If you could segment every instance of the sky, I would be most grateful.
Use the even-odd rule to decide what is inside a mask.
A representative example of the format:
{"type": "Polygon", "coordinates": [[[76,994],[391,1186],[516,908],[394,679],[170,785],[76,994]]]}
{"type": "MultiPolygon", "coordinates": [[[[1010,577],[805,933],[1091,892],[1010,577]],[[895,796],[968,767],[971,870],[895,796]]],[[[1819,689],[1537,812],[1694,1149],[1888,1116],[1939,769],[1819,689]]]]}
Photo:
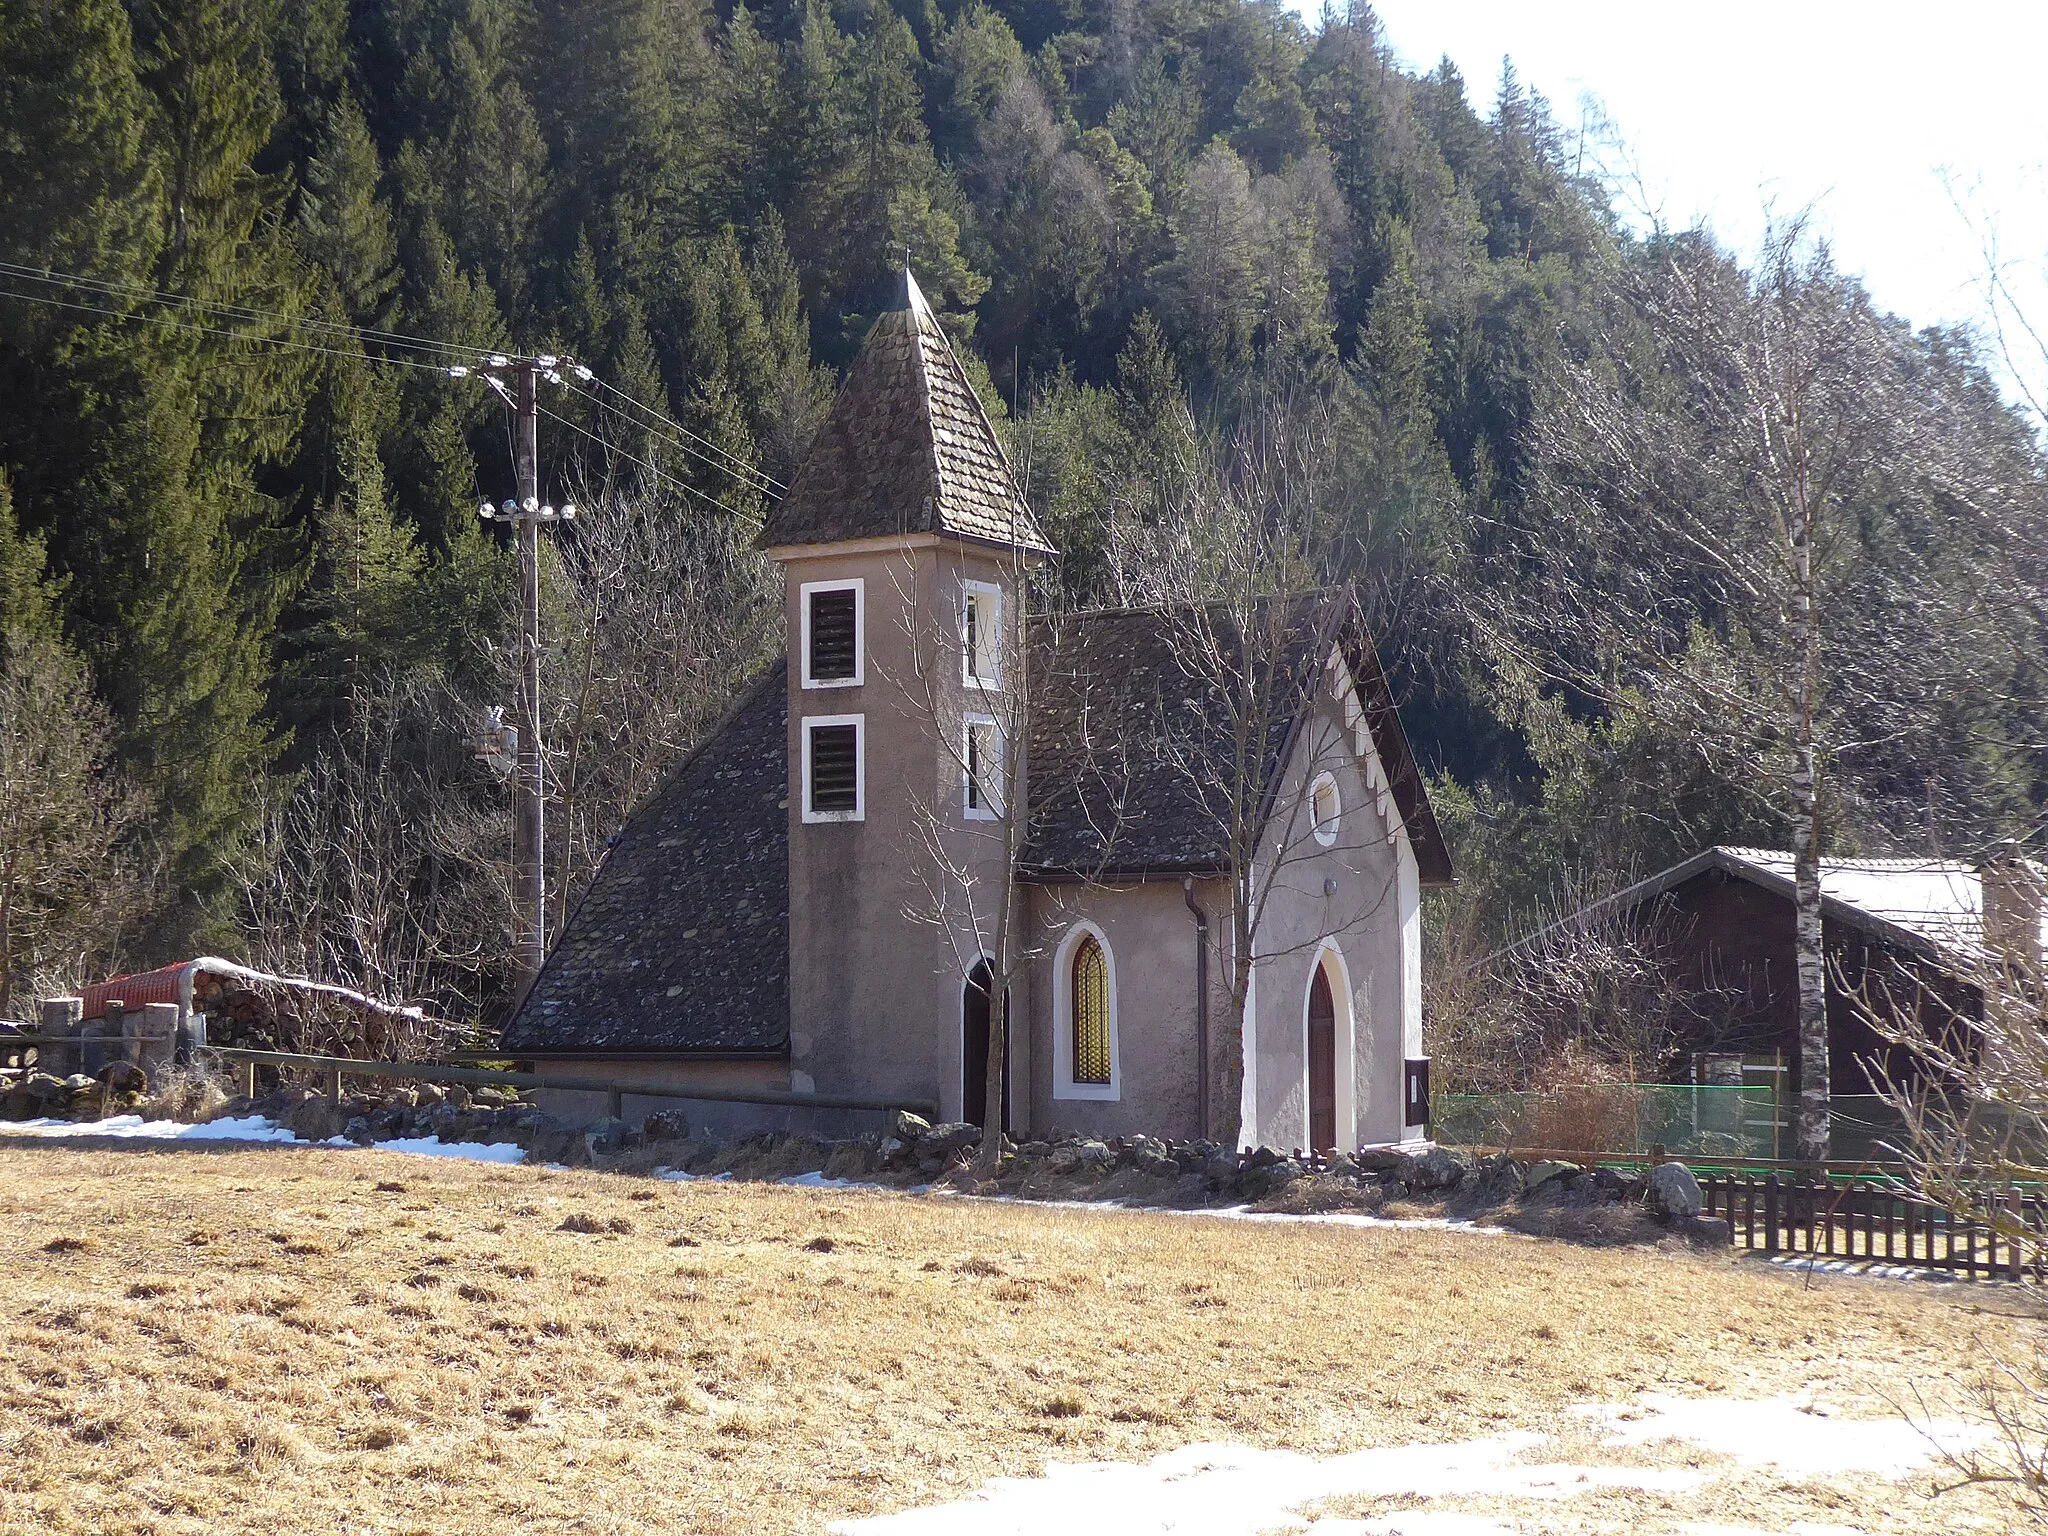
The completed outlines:
{"type": "MultiPolygon", "coordinates": [[[[1490,113],[1505,54],[1526,83],[1547,96],[1560,127],[1577,130],[1588,94],[1613,122],[1662,221],[1680,228],[1702,218],[1738,252],[1753,249],[1768,207],[1783,215],[1811,208],[1811,227],[1829,240],[1838,265],[1863,277],[1878,303],[1917,324],[1982,322],[1988,233],[2038,324],[2048,326],[2048,88],[2048,5],[1962,0],[1908,6],[1891,0],[1723,0],[1711,5],[1638,0],[1373,0],[1391,46],[1406,65],[1421,70],[1447,54],[1464,75],[1475,107],[1490,113]]],[[[1321,0],[1295,0],[1313,24],[1321,0]]]]}

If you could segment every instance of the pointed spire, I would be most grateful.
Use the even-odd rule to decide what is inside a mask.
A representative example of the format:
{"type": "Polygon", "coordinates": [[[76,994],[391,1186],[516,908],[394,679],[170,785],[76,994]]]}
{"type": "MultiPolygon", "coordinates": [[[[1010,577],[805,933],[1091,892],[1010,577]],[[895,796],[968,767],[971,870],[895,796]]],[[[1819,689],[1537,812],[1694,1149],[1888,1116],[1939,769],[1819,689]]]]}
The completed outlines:
{"type": "Polygon", "coordinates": [[[932,316],[932,311],[906,260],[898,287],[897,303],[892,307],[920,316],[932,316]]]}
{"type": "Polygon", "coordinates": [[[1019,491],[991,423],[928,301],[906,262],[891,307],[878,316],[786,496],[773,508],[759,541],[767,549],[912,533],[929,533],[1052,553],[1019,491]]]}

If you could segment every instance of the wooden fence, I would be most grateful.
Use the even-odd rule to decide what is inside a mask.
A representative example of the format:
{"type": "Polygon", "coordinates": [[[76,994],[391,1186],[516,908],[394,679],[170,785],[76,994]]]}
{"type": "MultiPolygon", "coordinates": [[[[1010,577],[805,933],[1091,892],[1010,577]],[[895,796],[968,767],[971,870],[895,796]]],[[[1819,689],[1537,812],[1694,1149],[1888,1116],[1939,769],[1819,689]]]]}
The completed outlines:
{"type": "Polygon", "coordinates": [[[2014,1190],[1992,1191],[1985,1197],[2003,1209],[2002,1223],[1975,1220],[1922,1200],[1890,1180],[1819,1181],[1771,1174],[1762,1179],[1740,1174],[1706,1174],[1699,1177],[1705,1214],[1728,1220],[1734,1244],[1769,1255],[1804,1256],[1935,1270],[1973,1279],[2048,1280],[2048,1259],[2028,1256],[2048,1254],[2048,1197],[2014,1190]]]}

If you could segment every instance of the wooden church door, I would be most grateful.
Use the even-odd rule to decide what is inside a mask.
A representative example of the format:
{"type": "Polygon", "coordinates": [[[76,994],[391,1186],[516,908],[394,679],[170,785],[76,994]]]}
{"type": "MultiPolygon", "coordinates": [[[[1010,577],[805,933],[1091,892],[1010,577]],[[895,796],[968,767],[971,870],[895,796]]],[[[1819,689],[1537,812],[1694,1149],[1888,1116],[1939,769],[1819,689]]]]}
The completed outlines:
{"type": "MultiPolygon", "coordinates": [[[[986,960],[977,965],[964,986],[962,1004],[963,1026],[963,1077],[962,1120],[978,1125],[982,1122],[985,1100],[991,1025],[990,988],[992,973],[986,960]]],[[[1009,1052],[1006,1047],[1001,1091],[1002,1131],[1011,1129],[1009,1052]]],[[[1006,1045],[1015,1028],[1006,993],[1006,1045]]]]}
{"type": "Polygon", "coordinates": [[[1322,1153],[1337,1147],[1335,1076],[1335,1025],[1334,1006],[1326,965],[1316,964],[1308,999],[1308,1060],[1311,1151],[1322,1153]]]}

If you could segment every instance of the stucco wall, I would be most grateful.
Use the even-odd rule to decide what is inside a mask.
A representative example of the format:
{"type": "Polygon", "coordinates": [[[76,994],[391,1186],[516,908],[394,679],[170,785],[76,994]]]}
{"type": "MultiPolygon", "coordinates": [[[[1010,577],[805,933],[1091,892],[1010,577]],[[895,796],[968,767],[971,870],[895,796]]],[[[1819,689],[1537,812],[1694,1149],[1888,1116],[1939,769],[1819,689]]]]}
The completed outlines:
{"type": "MultiPolygon", "coordinates": [[[[759,1090],[789,1091],[789,1066],[780,1060],[625,1060],[537,1058],[532,1068],[543,1075],[682,1088],[691,1086],[724,1091],[759,1090]]],[[[883,1128],[888,1117],[881,1112],[809,1109],[793,1107],[730,1104],[669,1096],[625,1094],[622,1114],[629,1124],[638,1124],[656,1110],[682,1111],[693,1133],[727,1135],[765,1129],[788,1129],[826,1136],[842,1136],[883,1128]]],[[[591,1124],[607,1115],[606,1094],[543,1089],[539,1096],[541,1108],[571,1124],[591,1124]]]]}
{"type": "MultiPolygon", "coordinates": [[[[1178,880],[1124,886],[1050,885],[1031,890],[1032,963],[1028,1038],[1033,1062],[1029,1128],[1035,1132],[1067,1130],[1103,1137],[1141,1133],[1193,1138],[1199,1125],[1196,980],[1196,924],[1178,880]],[[1062,1043],[1054,1031],[1068,1028],[1059,973],[1070,963],[1073,939],[1081,926],[1096,932],[1107,951],[1111,976],[1115,1093],[1072,1084],[1062,1043]]],[[[1227,942],[1225,886],[1205,881],[1194,894],[1211,919],[1210,1006],[1212,1051],[1227,1004],[1217,943],[1227,942]]]]}
{"type": "MultiPolygon", "coordinates": [[[[791,649],[789,742],[791,1082],[799,1091],[913,1096],[937,1100],[948,1119],[963,1114],[961,1011],[965,978],[994,932],[994,898],[1003,866],[999,841],[963,819],[957,734],[965,701],[960,682],[958,596],[962,577],[1008,585],[1005,570],[991,554],[924,539],[885,549],[835,547],[788,561],[786,610],[791,649]],[[864,681],[857,687],[806,688],[803,682],[800,594],[805,583],[847,579],[863,581],[864,681]],[[851,714],[864,718],[864,820],[807,824],[803,817],[801,734],[805,717],[851,714]],[[934,826],[947,856],[943,862],[927,849],[934,826]],[[978,877],[967,883],[946,872],[948,865],[978,877]]],[[[1014,631],[1016,603],[1005,600],[1004,620],[1014,631]]]]}
{"type": "Polygon", "coordinates": [[[1401,1095],[1404,1057],[1420,1054],[1420,896],[1415,863],[1369,733],[1345,708],[1341,672],[1328,673],[1283,778],[1278,811],[1262,853],[1264,904],[1259,921],[1251,1013],[1250,1123],[1243,1138],[1285,1148],[1308,1146],[1307,1001],[1316,965],[1330,967],[1337,1034],[1336,1103],[1339,1139],[1354,1146],[1414,1138],[1422,1131],[1405,1127],[1401,1095]],[[1336,783],[1341,809],[1333,845],[1324,848],[1313,836],[1307,793],[1325,772],[1336,783]]]}

